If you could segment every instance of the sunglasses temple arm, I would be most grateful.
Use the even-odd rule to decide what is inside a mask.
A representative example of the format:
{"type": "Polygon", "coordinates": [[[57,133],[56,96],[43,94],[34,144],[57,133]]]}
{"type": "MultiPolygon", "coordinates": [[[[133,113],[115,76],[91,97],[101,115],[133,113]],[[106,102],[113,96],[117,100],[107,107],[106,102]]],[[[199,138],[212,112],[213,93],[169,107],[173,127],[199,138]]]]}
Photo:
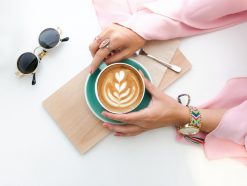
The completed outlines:
{"type": "Polygon", "coordinates": [[[34,72],[33,74],[32,85],[35,85],[36,83],[36,76],[34,72]]]}
{"type": "Polygon", "coordinates": [[[69,41],[69,37],[66,37],[62,39],[59,41],[64,42],[69,41]]]}

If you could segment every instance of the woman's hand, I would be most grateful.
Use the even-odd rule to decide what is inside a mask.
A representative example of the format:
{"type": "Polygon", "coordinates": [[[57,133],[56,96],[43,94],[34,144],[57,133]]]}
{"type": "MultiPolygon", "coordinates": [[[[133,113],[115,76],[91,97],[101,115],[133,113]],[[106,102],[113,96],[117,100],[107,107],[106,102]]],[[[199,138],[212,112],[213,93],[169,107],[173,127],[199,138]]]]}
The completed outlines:
{"type": "Polygon", "coordinates": [[[141,111],[124,114],[113,114],[105,111],[102,113],[105,117],[123,122],[128,124],[126,125],[112,125],[107,123],[103,123],[103,127],[104,126],[115,132],[115,136],[131,136],[139,134],[145,131],[153,129],[167,126],[172,125],[179,125],[187,123],[190,121],[189,115],[189,111],[187,107],[180,104],[177,101],[163,93],[162,91],[151,84],[148,80],[144,78],[146,89],[150,92],[152,96],[152,100],[149,106],[141,111]]]}
{"type": "Polygon", "coordinates": [[[140,36],[135,32],[127,28],[117,24],[113,24],[108,27],[98,36],[95,39],[90,45],[89,48],[91,53],[93,57],[92,63],[90,68],[90,72],[93,73],[97,68],[100,63],[104,60],[107,64],[119,61],[119,60],[130,57],[132,55],[139,49],[144,46],[146,40],[140,36]],[[109,38],[109,43],[105,45],[103,44],[102,46],[102,42],[108,40],[109,38]]]}

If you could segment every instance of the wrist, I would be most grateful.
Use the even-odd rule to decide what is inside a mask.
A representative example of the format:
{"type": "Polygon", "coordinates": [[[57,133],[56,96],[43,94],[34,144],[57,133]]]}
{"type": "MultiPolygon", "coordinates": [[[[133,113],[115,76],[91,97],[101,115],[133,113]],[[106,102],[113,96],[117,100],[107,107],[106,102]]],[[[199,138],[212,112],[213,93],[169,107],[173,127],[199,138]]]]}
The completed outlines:
{"type": "Polygon", "coordinates": [[[177,112],[176,115],[176,121],[175,123],[177,127],[180,126],[182,126],[190,122],[190,111],[188,107],[183,105],[181,105],[180,108],[178,108],[176,112],[177,112]]]}

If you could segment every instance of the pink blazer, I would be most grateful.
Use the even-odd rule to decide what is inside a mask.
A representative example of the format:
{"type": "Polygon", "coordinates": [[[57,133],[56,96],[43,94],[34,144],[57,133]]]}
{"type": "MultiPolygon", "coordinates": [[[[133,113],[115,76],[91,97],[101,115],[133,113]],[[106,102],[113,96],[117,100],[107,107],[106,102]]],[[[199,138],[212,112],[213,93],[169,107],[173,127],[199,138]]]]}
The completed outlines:
{"type": "MultiPolygon", "coordinates": [[[[147,40],[164,40],[194,35],[212,31],[234,25],[242,22],[247,21],[247,0],[159,0],[110,0],[106,2],[101,0],[93,0],[97,15],[100,23],[103,28],[113,22],[120,24],[131,29],[147,40]]],[[[226,157],[234,158],[241,161],[247,165],[247,77],[230,79],[223,90],[213,99],[208,103],[204,104],[201,108],[228,108],[217,128],[206,136],[204,147],[206,156],[210,159],[214,159],[226,157]]]]}

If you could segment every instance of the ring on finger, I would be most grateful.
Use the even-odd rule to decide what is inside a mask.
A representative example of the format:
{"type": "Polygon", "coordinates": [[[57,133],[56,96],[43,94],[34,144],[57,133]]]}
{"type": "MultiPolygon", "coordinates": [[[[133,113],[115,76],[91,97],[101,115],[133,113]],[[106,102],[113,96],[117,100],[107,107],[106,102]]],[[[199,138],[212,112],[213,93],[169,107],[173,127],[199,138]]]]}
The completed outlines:
{"type": "Polygon", "coordinates": [[[105,47],[108,49],[108,50],[110,54],[113,50],[109,45],[109,44],[105,47]]]}
{"type": "Polygon", "coordinates": [[[103,49],[107,47],[110,43],[110,39],[108,38],[107,38],[101,42],[99,46],[99,49],[103,49]]]}

